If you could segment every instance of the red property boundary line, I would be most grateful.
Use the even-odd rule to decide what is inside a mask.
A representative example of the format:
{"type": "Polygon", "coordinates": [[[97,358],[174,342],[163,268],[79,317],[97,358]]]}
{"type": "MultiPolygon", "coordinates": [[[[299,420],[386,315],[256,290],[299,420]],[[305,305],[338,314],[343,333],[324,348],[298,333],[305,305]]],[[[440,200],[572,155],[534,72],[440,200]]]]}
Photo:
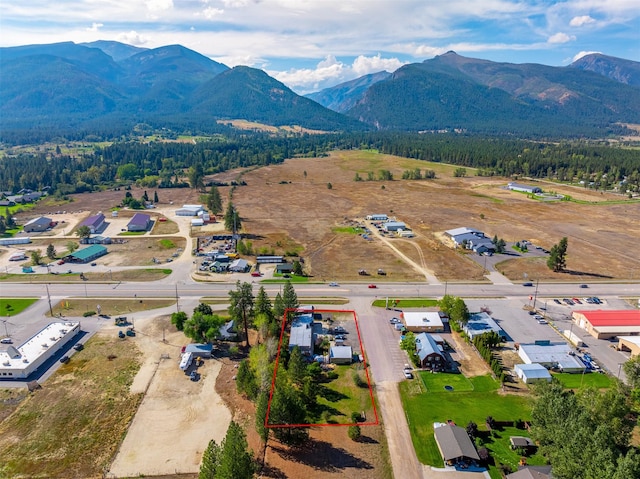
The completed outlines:
{"type": "Polygon", "coordinates": [[[368,371],[366,354],[363,346],[357,317],[354,310],[328,310],[330,309],[287,308],[283,316],[280,338],[277,355],[275,361],[271,387],[264,424],[265,428],[291,428],[306,427],[355,426],[372,426],[379,425],[379,420],[378,413],[376,408],[370,376],[368,371]],[[375,420],[370,422],[350,423],[321,423],[299,424],[269,424],[269,418],[271,405],[275,388],[277,371],[285,332],[286,320],[288,313],[343,313],[352,314],[355,323],[361,354],[363,358],[364,369],[370,396],[373,413],[375,420]]]}

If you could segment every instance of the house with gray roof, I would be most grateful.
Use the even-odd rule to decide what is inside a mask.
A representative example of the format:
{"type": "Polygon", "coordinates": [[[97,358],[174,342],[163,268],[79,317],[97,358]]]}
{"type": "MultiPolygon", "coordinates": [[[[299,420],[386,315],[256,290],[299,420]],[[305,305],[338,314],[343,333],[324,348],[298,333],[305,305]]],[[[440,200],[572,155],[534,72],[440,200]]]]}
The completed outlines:
{"type": "Polygon", "coordinates": [[[297,346],[303,354],[309,355],[313,353],[313,348],[315,341],[313,314],[303,314],[298,316],[292,321],[289,340],[289,351],[293,350],[293,348],[297,346]]]}
{"type": "Polygon", "coordinates": [[[47,230],[47,229],[51,227],[52,219],[47,217],[42,216],[37,218],[32,219],[25,223],[23,227],[23,231],[27,233],[36,232],[43,232],[47,230]]]}
{"type": "Polygon", "coordinates": [[[466,463],[480,460],[477,452],[465,429],[456,425],[444,424],[434,429],[434,434],[437,445],[442,457],[446,464],[452,465],[458,463],[466,463]]]}
{"type": "Polygon", "coordinates": [[[441,348],[432,337],[430,334],[422,333],[417,335],[415,340],[416,344],[416,351],[420,361],[421,367],[436,370],[440,370],[444,368],[445,362],[445,358],[441,348]]]}

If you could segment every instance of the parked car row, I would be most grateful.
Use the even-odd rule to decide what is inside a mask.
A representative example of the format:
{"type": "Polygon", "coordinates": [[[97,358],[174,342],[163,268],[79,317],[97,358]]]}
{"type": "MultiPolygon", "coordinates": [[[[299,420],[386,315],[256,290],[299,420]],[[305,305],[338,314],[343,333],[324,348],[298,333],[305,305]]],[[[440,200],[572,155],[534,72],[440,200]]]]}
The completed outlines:
{"type": "Polygon", "coordinates": [[[582,304],[584,300],[584,302],[590,304],[601,304],[604,302],[597,297],[587,297],[582,299],[574,297],[575,298],[564,298],[561,300],[557,298],[553,300],[556,304],[560,304],[564,303],[569,306],[577,304],[582,304]]]}

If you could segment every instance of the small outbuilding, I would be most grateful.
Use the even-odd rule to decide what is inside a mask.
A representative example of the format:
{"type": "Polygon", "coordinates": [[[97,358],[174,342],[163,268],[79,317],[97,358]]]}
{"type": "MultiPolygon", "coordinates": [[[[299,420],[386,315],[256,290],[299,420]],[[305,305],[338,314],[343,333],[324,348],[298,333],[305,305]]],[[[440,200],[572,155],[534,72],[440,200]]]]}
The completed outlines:
{"type": "Polygon", "coordinates": [[[195,343],[189,344],[185,347],[185,353],[190,353],[194,356],[192,357],[210,358],[212,357],[213,345],[204,343],[195,343]]]}
{"type": "Polygon", "coordinates": [[[329,362],[335,364],[351,364],[353,356],[353,354],[351,346],[332,346],[330,349],[329,362]]]}
{"type": "Polygon", "coordinates": [[[525,384],[529,384],[542,381],[551,382],[552,377],[547,368],[537,363],[533,363],[531,364],[519,364],[515,365],[514,370],[518,378],[520,378],[525,384]]]}

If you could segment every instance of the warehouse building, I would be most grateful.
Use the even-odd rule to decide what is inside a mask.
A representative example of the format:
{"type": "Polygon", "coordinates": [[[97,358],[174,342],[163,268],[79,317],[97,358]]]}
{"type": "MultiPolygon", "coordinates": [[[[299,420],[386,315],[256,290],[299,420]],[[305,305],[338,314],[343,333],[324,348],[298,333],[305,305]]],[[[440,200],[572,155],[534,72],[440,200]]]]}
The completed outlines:
{"type": "Polygon", "coordinates": [[[509,182],[507,186],[509,190],[528,193],[531,194],[537,194],[542,193],[542,189],[540,187],[521,184],[513,182],[509,182]]]}
{"type": "Polygon", "coordinates": [[[507,341],[508,337],[506,333],[487,312],[479,312],[477,313],[471,313],[467,323],[463,328],[463,329],[472,341],[474,337],[491,332],[495,332],[500,336],[503,341],[507,341]]]}
{"type": "Polygon", "coordinates": [[[23,231],[27,233],[36,232],[43,232],[50,228],[52,223],[52,219],[47,217],[39,217],[31,220],[24,224],[23,231]]]}
{"type": "Polygon", "coordinates": [[[149,229],[151,223],[151,219],[150,215],[145,214],[141,213],[136,213],[129,222],[127,226],[127,230],[131,232],[135,232],[146,231],[149,229]]]}
{"type": "Polygon", "coordinates": [[[405,223],[397,221],[388,221],[382,224],[385,231],[390,232],[395,232],[399,230],[403,230],[407,229],[407,227],[405,223]]]}
{"type": "Polygon", "coordinates": [[[558,369],[563,372],[574,373],[581,373],[585,371],[586,367],[583,362],[577,358],[569,346],[565,343],[552,343],[548,340],[541,340],[531,344],[519,344],[518,354],[525,364],[532,364],[537,363],[547,368],[558,369]]]}
{"type": "Polygon", "coordinates": [[[82,221],[78,226],[79,227],[83,226],[87,226],[92,234],[95,234],[100,232],[104,229],[105,225],[105,216],[101,213],[97,214],[89,217],[82,221]]]}
{"type": "Polygon", "coordinates": [[[629,336],[640,335],[640,310],[597,310],[593,311],[573,311],[572,316],[573,322],[586,331],[594,337],[598,339],[609,339],[618,336],[629,336]]]}
{"type": "Polygon", "coordinates": [[[293,320],[290,331],[289,346],[289,351],[293,350],[293,348],[297,346],[302,354],[309,355],[313,353],[313,348],[315,341],[313,314],[303,314],[298,316],[293,320]]]}
{"type": "Polygon", "coordinates": [[[80,322],[55,322],[48,325],[19,347],[8,346],[4,351],[0,351],[0,379],[25,379],[32,374],[73,339],[80,331],[80,322]]]}
{"type": "Polygon", "coordinates": [[[193,205],[185,204],[180,208],[176,210],[176,216],[197,216],[205,212],[203,205],[193,205]]]}

